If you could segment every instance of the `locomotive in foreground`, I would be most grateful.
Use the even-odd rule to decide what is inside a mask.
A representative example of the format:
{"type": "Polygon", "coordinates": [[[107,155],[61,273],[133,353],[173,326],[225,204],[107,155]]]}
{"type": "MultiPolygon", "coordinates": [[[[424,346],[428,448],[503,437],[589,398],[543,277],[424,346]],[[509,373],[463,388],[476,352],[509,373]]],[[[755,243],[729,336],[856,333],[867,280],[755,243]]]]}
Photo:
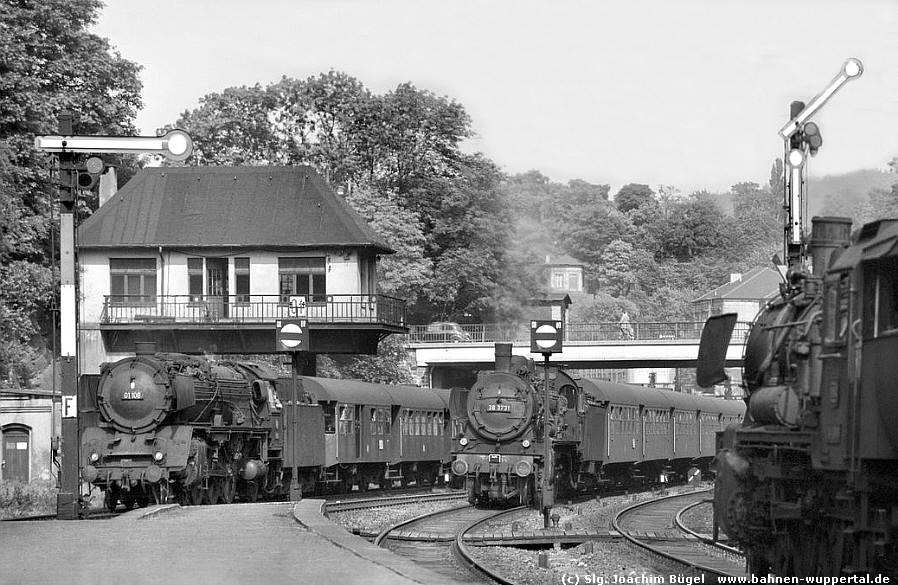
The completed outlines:
{"type": "Polygon", "coordinates": [[[881,220],[865,225],[851,235],[851,221],[844,218],[814,218],[810,246],[812,273],[800,265],[789,271],[779,297],[758,314],[746,342],[743,380],[748,408],[743,422],[725,431],[716,464],[715,517],[721,528],[746,551],[749,569],[754,575],[801,576],[834,576],[860,574],[898,576],[898,349],[898,220],[881,220]]]}
{"type": "Polygon", "coordinates": [[[471,503],[543,505],[542,476],[549,473],[548,484],[555,493],[595,490],[605,484],[622,485],[657,483],[663,477],[686,476],[690,469],[706,470],[715,453],[715,433],[741,419],[744,408],[741,402],[689,395],[665,390],[574,377],[562,367],[549,368],[549,405],[544,404],[545,372],[528,359],[511,355],[511,344],[496,344],[496,363],[494,371],[480,372],[471,389],[452,389],[449,408],[458,429],[452,441],[452,472],[464,478],[471,503]],[[547,471],[543,424],[549,426],[552,469],[547,471]]]}
{"type": "Polygon", "coordinates": [[[397,483],[433,483],[443,476],[448,460],[448,391],[301,376],[295,389],[291,378],[281,377],[267,366],[243,362],[212,362],[201,357],[170,353],[154,353],[152,347],[142,347],[137,355],[102,366],[100,377],[91,377],[81,390],[81,478],[103,490],[107,507],[113,511],[120,501],[127,508],[173,500],[183,504],[223,503],[287,497],[292,482],[305,493],[367,489],[371,483],[385,487],[397,483]]]}

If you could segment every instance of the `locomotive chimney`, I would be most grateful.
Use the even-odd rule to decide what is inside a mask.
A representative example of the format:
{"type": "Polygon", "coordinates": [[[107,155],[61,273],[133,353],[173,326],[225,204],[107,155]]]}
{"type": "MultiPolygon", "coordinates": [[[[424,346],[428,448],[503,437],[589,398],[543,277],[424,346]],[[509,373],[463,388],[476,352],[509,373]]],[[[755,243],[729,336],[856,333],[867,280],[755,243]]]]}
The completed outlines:
{"type": "Polygon", "coordinates": [[[155,355],[156,351],[156,342],[135,342],[135,353],[139,356],[144,355],[151,356],[155,355]]]}
{"type": "Polygon", "coordinates": [[[814,276],[822,276],[827,268],[831,256],[834,251],[849,243],[852,220],[848,218],[838,217],[813,217],[812,221],[812,232],[809,246],[814,276]]]}
{"type": "Polygon", "coordinates": [[[495,371],[500,372],[510,372],[511,370],[512,343],[495,343],[495,371]]]}

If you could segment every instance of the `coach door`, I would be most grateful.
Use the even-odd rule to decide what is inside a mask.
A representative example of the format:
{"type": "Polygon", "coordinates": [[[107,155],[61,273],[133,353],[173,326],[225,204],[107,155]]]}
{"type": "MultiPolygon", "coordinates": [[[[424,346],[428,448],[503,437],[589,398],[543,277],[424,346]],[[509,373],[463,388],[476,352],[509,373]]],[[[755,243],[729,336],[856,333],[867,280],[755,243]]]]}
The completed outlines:
{"type": "Polygon", "coordinates": [[[355,457],[357,460],[361,458],[362,454],[362,448],[363,436],[367,436],[367,429],[362,428],[365,421],[363,414],[364,407],[361,405],[355,405],[355,457]]]}
{"type": "Polygon", "coordinates": [[[10,428],[2,431],[3,442],[2,447],[2,472],[0,478],[6,481],[19,481],[27,483],[29,479],[29,435],[27,430],[16,428],[10,428]]]}

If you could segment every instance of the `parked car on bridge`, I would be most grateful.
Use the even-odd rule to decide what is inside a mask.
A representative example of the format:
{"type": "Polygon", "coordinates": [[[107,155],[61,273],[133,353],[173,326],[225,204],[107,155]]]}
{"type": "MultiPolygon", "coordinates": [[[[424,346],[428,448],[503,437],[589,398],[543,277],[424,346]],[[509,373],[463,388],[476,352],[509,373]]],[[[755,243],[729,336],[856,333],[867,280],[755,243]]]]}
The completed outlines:
{"type": "Polygon", "coordinates": [[[428,325],[423,336],[423,340],[428,341],[441,341],[460,342],[471,341],[471,337],[469,333],[463,330],[458,323],[450,322],[435,322],[428,325]]]}

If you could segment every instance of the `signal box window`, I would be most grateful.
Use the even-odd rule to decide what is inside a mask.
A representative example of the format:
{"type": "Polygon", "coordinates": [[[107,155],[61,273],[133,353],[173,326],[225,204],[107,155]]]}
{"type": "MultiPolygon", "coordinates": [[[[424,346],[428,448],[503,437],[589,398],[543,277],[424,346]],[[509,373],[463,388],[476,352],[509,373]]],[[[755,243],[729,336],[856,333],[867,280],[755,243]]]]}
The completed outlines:
{"type": "Polygon", "coordinates": [[[283,302],[288,302],[290,296],[296,295],[307,296],[311,302],[320,303],[326,302],[326,270],[324,257],[306,257],[302,258],[284,257],[279,259],[280,294],[283,302]]]}
{"type": "Polygon", "coordinates": [[[190,298],[190,302],[201,302],[203,297],[203,258],[187,258],[189,294],[190,298]]]}
{"type": "Polygon", "coordinates": [[[140,305],[155,304],[156,296],[156,258],[110,258],[109,262],[110,272],[110,289],[111,297],[110,302],[117,304],[140,305]]]}
{"type": "Polygon", "coordinates": [[[235,279],[235,284],[236,302],[241,303],[248,303],[250,300],[250,260],[248,257],[234,257],[235,279]]]}

